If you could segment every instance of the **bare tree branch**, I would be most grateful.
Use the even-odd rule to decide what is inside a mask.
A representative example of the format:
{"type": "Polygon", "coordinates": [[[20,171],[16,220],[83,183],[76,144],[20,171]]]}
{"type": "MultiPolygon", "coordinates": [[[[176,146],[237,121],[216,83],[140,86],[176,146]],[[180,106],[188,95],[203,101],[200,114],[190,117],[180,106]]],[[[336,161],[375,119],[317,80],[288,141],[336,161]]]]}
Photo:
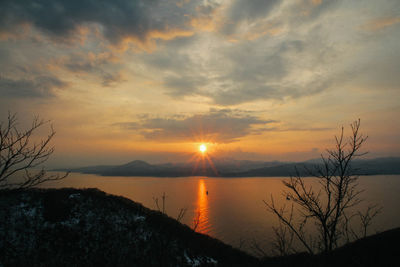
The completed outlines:
{"type": "Polygon", "coordinates": [[[30,127],[26,130],[18,130],[17,115],[9,113],[6,122],[0,122],[0,189],[20,188],[18,189],[33,187],[46,181],[59,180],[66,177],[68,173],[62,175],[58,174],[48,174],[44,169],[34,170],[47,161],[54,151],[54,148],[49,145],[55,134],[54,128],[50,124],[50,132],[46,138],[36,142],[31,141],[34,132],[43,126],[50,123],[49,121],[40,120],[38,116],[34,118],[30,127]],[[22,177],[15,177],[18,173],[22,177]]]}
{"type": "Polygon", "coordinates": [[[360,219],[363,231],[361,236],[365,236],[371,221],[381,210],[376,207],[369,207],[365,214],[359,213],[351,213],[350,208],[357,206],[361,201],[360,196],[363,191],[358,188],[358,177],[351,166],[355,158],[365,155],[367,152],[360,152],[360,149],[368,137],[360,133],[360,119],[350,124],[351,134],[347,140],[344,135],[344,128],[342,127],[339,135],[335,137],[335,149],[327,151],[328,157],[321,155],[321,163],[313,168],[304,167],[308,176],[316,178],[318,182],[318,189],[306,184],[297,167],[295,171],[296,175],[282,182],[289,191],[285,193],[292,204],[290,211],[287,210],[285,204],[282,208],[277,208],[271,195],[271,201],[264,201],[269,211],[278,216],[280,228],[274,228],[275,237],[274,245],[283,254],[294,249],[285,247],[293,244],[293,235],[309,253],[324,252],[331,251],[345,241],[349,241],[359,237],[350,226],[350,221],[358,215],[360,219]],[[313,223],[318,234],[312,234],[306,235],[305,228],[308,223],[313,223]],[[295,205],[298,218],[299,222],[293,221],[295,205]],[[285,230],[291,231],[292,236],[287,234],[285,230]]]}

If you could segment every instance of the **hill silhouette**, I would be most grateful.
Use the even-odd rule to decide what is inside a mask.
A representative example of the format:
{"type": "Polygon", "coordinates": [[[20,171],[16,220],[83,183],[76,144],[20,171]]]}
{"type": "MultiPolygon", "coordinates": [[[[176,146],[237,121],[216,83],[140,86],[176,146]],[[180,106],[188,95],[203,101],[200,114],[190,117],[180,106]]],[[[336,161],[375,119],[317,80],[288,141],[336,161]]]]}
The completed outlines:
{"type": "MultiPolygon", "coordinates": [[[[57,171],[67,171],[101,175],[106,176],[144,176],[167,177],[202,176],[219,177],[287,177],[295,174],[295,167],[301,176],[308,176],[307,168],[312,169],[320,164],[320,160],[312,160],[301,162],[282,162],[276,161],[268,162],[241,160],[211,159],[210,161],[206,160],[197,162],[183,163],[151,164],[141,160],[137,160],[121,165],[102,165],[67,169],[69,168],[57,169],[57,171]]],[[[400,174],[400,158],[396,157],[389,157],[385,158],[355,160],[352,167],[355,174],[364,175],[373,175],[400,174]]]]}

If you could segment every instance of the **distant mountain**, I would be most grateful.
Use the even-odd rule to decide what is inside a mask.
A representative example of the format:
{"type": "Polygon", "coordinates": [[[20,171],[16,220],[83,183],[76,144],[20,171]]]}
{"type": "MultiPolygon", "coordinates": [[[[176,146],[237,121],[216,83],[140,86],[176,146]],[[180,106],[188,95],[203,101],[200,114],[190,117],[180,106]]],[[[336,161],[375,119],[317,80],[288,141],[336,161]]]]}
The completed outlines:
{"type": "Polygon", "coordinates": [[[355,162],[355,167],[359,169],[358,173],[365,175],[388,174],[400,174],[400,158],[398,157],[386,157],[384,158],[378,158],[374,159],[360,160],[355,162]]]}
{"type": "Polygon", "coordinates": [[[260,168],[248,170],[249,171],[227,173],[226,176],[231,177],[274,177],[291,176],[296,174],[296,168],[298,173],[303,176],[307,176],[306,168],[310,169],[314,168],[316,164],[306,163],[302,162],[300,163],[285,163],[280,165],[260,168]]]}
{"type": "Polygon", "coordinates": [[[154,164],[150,164],[144,161],[137,160],[121,165],[102,165],[85,167],[68,169],[58,169],[55,171],[67,171],[101,175],[106,176],[145,176],[168,177],[197,176],[224,176],[229,173],[237,173],[259,168],[276,166],[284,163],[276,161],[269,162],[227,159],[214,159],[210,158],[210,160],[203,160],[185,163],[174,163],[154,164]]]}
{"type": "MultiPolygon", "coordinates": [[[[295,163],[289,163],[276,166],[260,168],[250,170],[243,172],[239,172],[235,173],[227,174],[227,176],[243,177],[257,177],[288,176],[295,175],[296,171],[302,176],[309,176],[309,170],[313,170],[322,164],[322,160],[310,160],[305,162],[295,163]]],[[[352,168],[354,174],[363,175],[367,175],[400,174],[400,158],[396,157],[388,157],[386,158],[366,159],[356,160],[352,162],[352,168]]]]}
{"type": "Polygon", "coordinates": [[[158,174],[164,168],[154,165],[152,165],[144,161],[139,160],[135,160],[126,164],[116,166],[103,170],[100,171],[100,174],[104,175],[117,176],[132,176],[153,175],[158,174]]]}
{"type": "Polygon", "coordinates": [[[93,166],[83,167],[71,169],[57,169],[54,171],[69,171],[82,173],[89,174],[100,174],[100,173],[116,166],[112,165],[96,165],[98,166],[93,166]]]}
{"type": "MultiPolygon", "coordinates": [[[[197,176],[224,177],[260,177],[289,176],[296,174],[296,169],[301,176],[308,176],[307,168],[311,170],[321,164],[321,160],[311,160],[303,162],[281,162],[277,161],[269,162],[243,160],[225,159],[214,159],[206,160],[204,159],[197,162],[183,163],[150,164],[144,161],[137,160],[121,165],[103,165],[69,169],[59,169],[56,171],[66,171],[95,174],[106,176],[145,176],[168,177],[197,176]]],[[[352,167],[356,174],[365,175],[392,174],[400,174],[400,157],[389,157],[387,158],[381,158],[357,160],[353,162],[352,167]]]]}

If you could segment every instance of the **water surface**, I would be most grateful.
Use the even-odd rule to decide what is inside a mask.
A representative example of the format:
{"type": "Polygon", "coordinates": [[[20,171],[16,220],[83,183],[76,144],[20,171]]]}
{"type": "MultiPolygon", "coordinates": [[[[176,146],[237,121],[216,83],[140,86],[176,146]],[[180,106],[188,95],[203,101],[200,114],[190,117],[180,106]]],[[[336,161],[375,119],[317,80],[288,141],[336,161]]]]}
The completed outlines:
{"type": "MultiPolygon", "coordinates": [[[[174,178],[138,177],[108,177],[86,174],[71,173],[65,180],[50,182],[42,185],[42,187],[53,187],[98,188],[108,193],[124,196],[142,204],[150,209],[157,209],[154,199],[158,199],[159,209],[163,208],[162,196],[165,192],[164,209],[169,216],[177,218],[181,209],[185,209],[186,213],[181,221],[200,232],[208,234],[236,247],[240,247],[245,250],[252,252],[252,244],[255,242],[269,252],[272,233],[271,227],[277,225],[277,219],[267,210],[263,200],[269,200],[271,195],[274,197],[277,205],[287,204],[286,197],[281,192],[285,189],[281,182],[286,178],[273,178],[269,177],[257,178],[219,178],[197,177],[174,178]]],[[[370,204],[377,204],[383,206],[383,211],[375,220],[370,229],[370,234],[380,231],[400,226],[400,210],[397,206],[400,202],[400,175],[388,175],[386,176],[365,176],[359,178],[359,188],[365,190],[361,196],[366,200],[359,206],[362,210],[370,204]]],[[[307,178],[310,183],[315,181],[311,178],[307,178]]]]}

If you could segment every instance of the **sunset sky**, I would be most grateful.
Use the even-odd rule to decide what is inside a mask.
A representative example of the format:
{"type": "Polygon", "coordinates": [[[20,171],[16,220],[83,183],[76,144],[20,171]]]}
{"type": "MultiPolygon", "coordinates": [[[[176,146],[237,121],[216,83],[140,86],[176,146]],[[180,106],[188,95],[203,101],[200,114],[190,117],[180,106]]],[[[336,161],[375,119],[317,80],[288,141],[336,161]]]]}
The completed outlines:
{"type": "Polygon", "coordinates": [[[21,127],[28,126],[34,115],[51,120],[57,133],[53,141],[56,151],[49,164],[53,166],[78,166],[109,163],[114,164],[140,159],[155,163],[187,160],[203,141],[208,144],[207,153],[216,157],[257,160],[305,160],[317,157],[333,144],[333,138],[342,125],[346,127],[360,117],[362,132],[370,136],[364,149],[370,151],[369,157],[400,156],[400,1],[372,0],[330,0],[117,0],[63,0],[5,0],[0,2],[0,117],[3,122],[9,112],[17,112],[21,127]]]}

